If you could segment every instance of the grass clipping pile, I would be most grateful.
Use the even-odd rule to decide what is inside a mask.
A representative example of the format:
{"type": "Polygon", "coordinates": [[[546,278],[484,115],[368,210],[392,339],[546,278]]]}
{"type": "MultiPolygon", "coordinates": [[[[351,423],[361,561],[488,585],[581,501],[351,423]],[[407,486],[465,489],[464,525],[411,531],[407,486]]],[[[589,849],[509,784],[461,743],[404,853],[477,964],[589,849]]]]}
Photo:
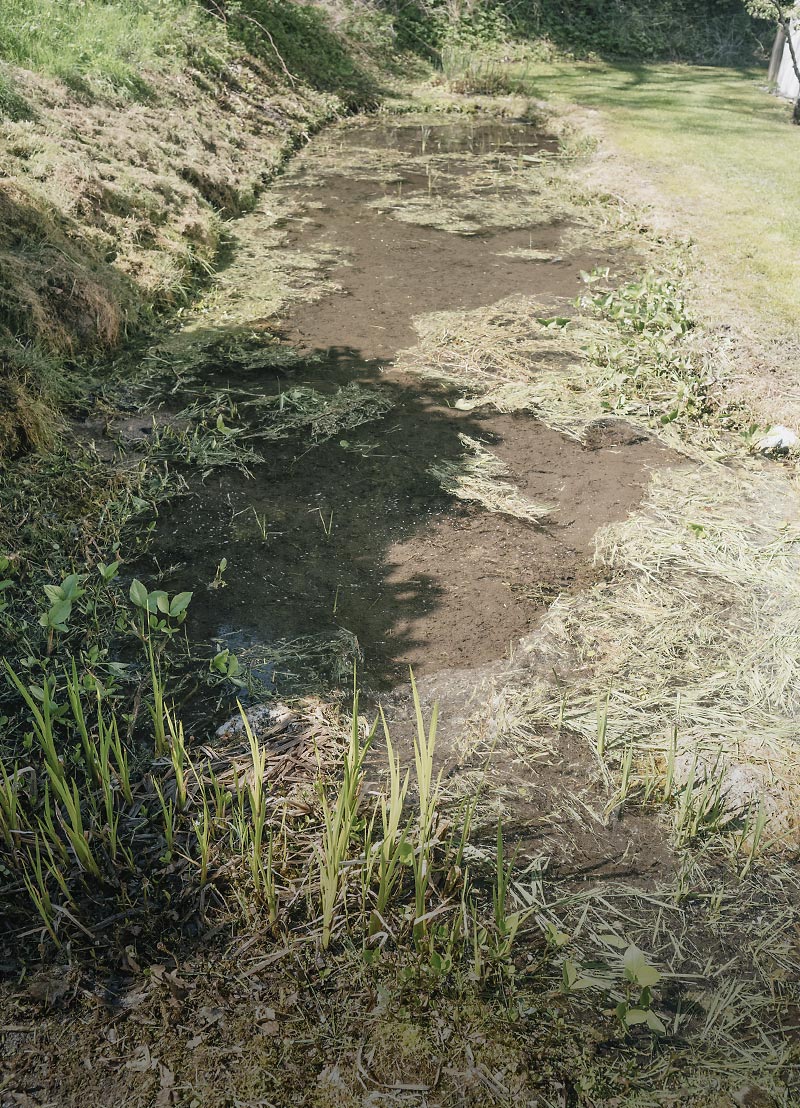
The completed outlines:
{"type": "Polygon", "coordinates": [[[516,486],[502,478],[509,475],[509,467],[479,441],[461,433],[459,438],[466,451],[458,462],[445,461],[429,467],[428,472],[437,480],[444,491],[459,499],[476,502],[489,512],[503,514],[535,524],[553,510],[552,506],[536,503],[521,495],[516,486]]]}
{"type": "Polygon", "coordinates": [[[418,343],[400,355],[401,368],[459,390],[462,394],[455,406],[463,410],[490,406],[502,412],[530,411],[557,430],[583,442],[588,427],[604,416],[616,415],[642,427],[657,427],[661,438],[685,454],[702,458],[705,447],[720,448],[715,433],[702,421],[714,408],[718,382],[708,367],[703,349],[695,350],[692,318],[684,299],[681,274],[664,277],[649,272],[636,280],[617,284],[607,268],[583,274],[585,292],[575,303],[559,302],[559,314],[553,314],[553,306],[525,296],[514,296],[477,310],[433,313],[415,319],[418,343]]]}
{"type": "Polygon", "coordinates": [[[311,387],[296,386],[282,392],[277,397],[265,397],[262,403],[268,417],[258,434],[266,440],[281,439],[296,433],[307,432],[314,441],[325,441],[345,431],[353,430],[365,423],[381,418],[392,406],[392,400],[378,390],[363,388],[352,381],[327,397],[311,387]]]}
{"type": "MultiPolygon", "coordinates": [[[[800,751],[797,740],[800,699],[797,680],[800,662],[800,499],[785,474],[712,466],[688,469],[678,468],[654,477],[645,510],[600,532],[596,557],[615,577],[580,597],[560,601],[551,612],[544,631],[568,644],[588,675],[571,693],[564,721],[595,747],[598,741],[598,690],[609,692],[600,710],[608,754],[622,757],[632,744],[643,784],[648,777],[672,777],[676,785],[688,786],[702,810],[692,825],[697,835],[726,828],[762,809],[771,837],[795,840],[800,830],[800,751]]],[[[553,720],[563,711],[552,695],[532,695],[527,708],[534,717],[553,720]]]]}
{"type": "Polygon", "coordinates": [[[598,534],[596,557],[610,580],[579,596],[558,600],[542,629],[526,643],[532,658],[544,641],[552,641],[577,674],[565,690],[537,677],[516,692],[533,722],[564,722],[612,762],[636,766],[641,784],[665,778],[687,798],[678,841],[740,826],[750,835],[783,841],[797,839],[800,753],[797,745],[800,600],[800,501],[787,472],[747,456],[741,439],[724,426],[718,385],[701,354],[678,279],[647,276],[614,289],[606,271],[585,276],[589,291],[563,316],[545,316],[541,304],[520,296],[471,312],[438,313],[417,319],[418,345],[401,356],[402,366],[461,392],[455,407],[531,411],[549,425],[583,442],[595,422],[615,416],[657,432],[687,461],[654,477],[644,509],[598,534]]]}

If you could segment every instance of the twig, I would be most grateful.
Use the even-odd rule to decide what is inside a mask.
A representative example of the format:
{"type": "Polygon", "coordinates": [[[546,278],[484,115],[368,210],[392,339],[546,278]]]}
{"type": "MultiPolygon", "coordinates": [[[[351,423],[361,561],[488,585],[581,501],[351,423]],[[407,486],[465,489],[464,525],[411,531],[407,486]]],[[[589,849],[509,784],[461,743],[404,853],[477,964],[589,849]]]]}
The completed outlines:
{"type": "MultiPolygon", "coordinates": [[[[297,80],[291,73],[277,47],[273,37],[266,27],[259,21],[248,14],[236,11],[236,17],[253,24],[265,35],[275,54],[285,75],[293,86],[297,85],[297,80]]],[[[228,14],[217,0],[207,0],[213,7],[211,14],[227,25],[228,21],[228,14]]]]}

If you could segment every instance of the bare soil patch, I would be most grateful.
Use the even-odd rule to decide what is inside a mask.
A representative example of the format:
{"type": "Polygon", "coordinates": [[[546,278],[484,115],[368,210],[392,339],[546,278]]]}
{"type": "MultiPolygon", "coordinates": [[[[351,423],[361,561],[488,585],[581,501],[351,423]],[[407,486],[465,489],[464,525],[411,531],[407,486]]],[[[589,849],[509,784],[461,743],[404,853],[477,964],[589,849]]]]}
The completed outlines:
{"type": "Polygon", "coordinates": [[[590,449],[526,417],[497,416],[476,422],[482,439],[510,466],[514,481],[525,495],[553,506],[553,511],[537,526],[467,505],[450,509],[408,538],[392,545],[387,552],[387,582],[399,597],[417,595],[421,610],[410,617],[401,612],[392,631],[395,660],[421,674],[443,668],[478,665],[508,654],[559,593],[583,587],[597,578],[592,556],[594,532],[608,521],[623,519],[637,505],[648,482],[651,468],[669,463],[670,453],[651,438],[609,448],[590,449]]]}
{"type": "MultiPolygon", "coordinates": [[[[530,418],[463,412],[452,407],[452,398],[393,368],[395,354],[415,339],[414,319],[428,312],[479,307],[519,293],[564,309],[581,287],[581,271],[610,262],[609,252],[574,248],[575,218],[540,221],[530,187],[528,158],[546,159],[555,142],[528,124],[491,121],[432,125],[423,122],[369,124],[334,131],[304,153],[277,190],[290,200],[282,227],[286,257],[324,258],[324,285],[285,306],[280,332],[301,355],[289,370],[241,374],[236,365],[214,356],[199,371],[244,409],[248,398],[307,390],[329,397],[356,382],[389,398],[391,409],[380,418],[320,441],[301,434],[265,443],[254,418],[250,428],[264,461],[253,468],[254,480],[228,470],[192,487],[191,510],[184,501],[163,514],[155,553],[162,569],[179,566],[170,577],[175,587],[212,581],[221,555],[227,557],[226,588],[211,590],[193,606],[192,633],[247,654],[264,680],[281,683],[281,659],[259,645],[289,644],[309,635],[334,640],[344,629],[356,638],[366,684],[378,689],[402,679],[410,664],[417,672],[478,665],[502,656],[533,626],[554,596],[593,581],[592,536],[603,523],[623,519],[639,501],[652,468],[674,460],[654,438],[613,420],[600,422],[583,444],[530,418]],[[429,467],[464,455],[463,434],[479,439],[505,463],[520,494],[553,509],[539,525],[454,500],[440,489],[429,467]],[[467,234],[447,226],[448,212],[468,197],[501,192],[514,200],[520,227],[467,234]],[[373,205],[376,198],[414,199],[419,194],[440,204],[441,227],[417,226],[373,205]],[[267,520],[267,538],[256,524],[267,520]]],[[[250,270],[256,270],[259,242],[272,243],[268,231],[248,244],[250,270]]],[[[236,233],[246,238],[246,219],[236,233]]]]}

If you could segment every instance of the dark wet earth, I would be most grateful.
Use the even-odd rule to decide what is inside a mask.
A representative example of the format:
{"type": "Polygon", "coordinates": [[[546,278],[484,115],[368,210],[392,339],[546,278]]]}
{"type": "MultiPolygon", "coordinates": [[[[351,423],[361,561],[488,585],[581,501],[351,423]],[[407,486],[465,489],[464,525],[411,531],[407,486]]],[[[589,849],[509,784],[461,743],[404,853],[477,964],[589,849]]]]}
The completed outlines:
{"type": "MultiPolygon", "coordinates": [[[[225,387],[241,418],[259,421],[246,399],[308,386],[328,396],[354,380],[392,404],[383,416],[319,442],[304,431],[276,441],[253,440],[263,460],[244,472],[226,467],[189,477],[190,495],[169,505],[159,520],[153,550],[154,565],[167,574],[167,587],[196,590],[188,625],[190,636],[203,650],[232,649],[268,691],[289,692],[321,685],[347,685],[355,657],[367,689],[390,689],[408,674],[476,666],[507,656],[556,596],[594,581],[592,537],[600,525],[624,518],[639,501],[653,465],[663,464],[667,453],[656,442],[611,419],[594,425],[583,444],[526,415],[501,415],[489,409],[458,411],[453,394],[393,368],[394,357],[415,342],[414,317],[430,312],[481,307],[515,294],[534,296],[562,311],[581,289],[580,272],[612,261],[600,251],[568,251],[570,226],[558,219],[542,221],[535,194],[524,195],[517,179],[519,167],[553,152],[556,144],[524,123],[409,125],[362,121],[310,146],[280,183],[300,212],[288,225],[290,247],[300,255],[323,243],[334,260],[325,276],[341,290],[290,305],[279,320],[254,317],[251,326],[276,332],[302,356],[287,369],[244,368],[234,360],[210,359],[198,378],[200,390],[225,387]],[[463,456],[462,433],[481,440],[509,466],[511,480],[525,496],[555,508],[540,525],[493,513],[446,495],[428,469],[463,456]],[[520,225],[457,232],[396,219],[384,202],[401,195],[441,205],[442,211],[477,163],[483,168],[471,195],[517,202],[520,225]]],[[[236,237],[257,253],[246,217],[235,226],[236,237]]]]}

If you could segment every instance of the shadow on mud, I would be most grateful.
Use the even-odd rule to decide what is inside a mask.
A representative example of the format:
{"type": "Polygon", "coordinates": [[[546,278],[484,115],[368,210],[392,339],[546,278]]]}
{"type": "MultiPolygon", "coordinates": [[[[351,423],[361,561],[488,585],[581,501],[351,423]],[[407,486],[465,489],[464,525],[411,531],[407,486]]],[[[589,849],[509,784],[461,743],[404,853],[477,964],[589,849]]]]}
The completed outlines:
{"type": "Polygon", "coordinates": [[[582,287],[581,272],[611,261],[608,246],[582,234],[585,212],[569,209],[541,166],[557,144],[529,121],[436,121],[364,122],[334,131],[307,150],[271,195],[276,211],[256,212],[239,226],[218,309],[191,329],[195,404],[208,428],[219,418],[241,429],[262,460],[243,469],[210,466],[186,472],[190,494],[162,510],[148,566],[170,590],[195,590],[188,626],[197,654],[235,653],[254,694],[348,690],[356,662],[364,689],[376,693],[404,682],[410,665],[419,674],[479,666],[505,657],[557,595],[595,580],[590,547],[597,527],[624,516],[640,499],[651,465],[662,461],[658,446],[629,434],[581,444],[525,414],[503,415],[490,408],[457,410],[453,395],[397,368],[397,353],[417,341],[415,322],[436,312],[474,309],[519,294],[563,311],[582,287]],[[522,498],[553,508],[540,524],[445,495],[430,467],[465,459],[463,436],[483,441],[522,498]],[[290,193],[285,253],[295,252],[299,293],[278,316],[259,315],[258,287],[275,263],[271,235],[282,218],[281,189],[290,193]],[[336,409],[337,419],[314,420],[321,405],[336,409]]]}
{"type": "MultiPolygon", "coordinates": [[[[237,373],[239,413],[248,423],[263,462],[252,467],[251,476],[231,467],[189,477],[190,494],[163,510],[150,556],[165,575],[165,587],[195,589],[189,628],[194,639],[243,654],[265,682],[292,688],[303,680],[302,674],[291,672],[293,654],[296,666],[310,663],[315,652],[313,640],[343,643],[342,631],[354,636],[351,653],[362,663],[362,680],[377,688],[398,678],[403,662],[426,645],[410,628],[415,618],[439,605],[443,589],[435,574],[421,566],[399,580],[392,580],[391,548],[451,510],[451,501],[427,470],[432,463],[457,459],[464,451],[458,434],[483,435],[481,419],[381,376],[381,363],[361,361],[354,349],[332,347],[292,371],[237,373]],[[259,417],[246,408],[247,395],[274,396],[301,388],[329,396],[353,381],[376,390],[391,406],[384,416],[325,439],[300,432],[266,442],[259,441],[259,417]],[[217,571],[223,556],[227,564],[223,573],[217,571]]],[[[330,678],[347,680],[344,672],[336,672],[337,652],[332,648],[330,678]]],[[[209,366],[210,375],[223,387],[224,375],[209,366]]],[[[339,669],[347,670],[353,658],[341,654],[339,669]]]]}

